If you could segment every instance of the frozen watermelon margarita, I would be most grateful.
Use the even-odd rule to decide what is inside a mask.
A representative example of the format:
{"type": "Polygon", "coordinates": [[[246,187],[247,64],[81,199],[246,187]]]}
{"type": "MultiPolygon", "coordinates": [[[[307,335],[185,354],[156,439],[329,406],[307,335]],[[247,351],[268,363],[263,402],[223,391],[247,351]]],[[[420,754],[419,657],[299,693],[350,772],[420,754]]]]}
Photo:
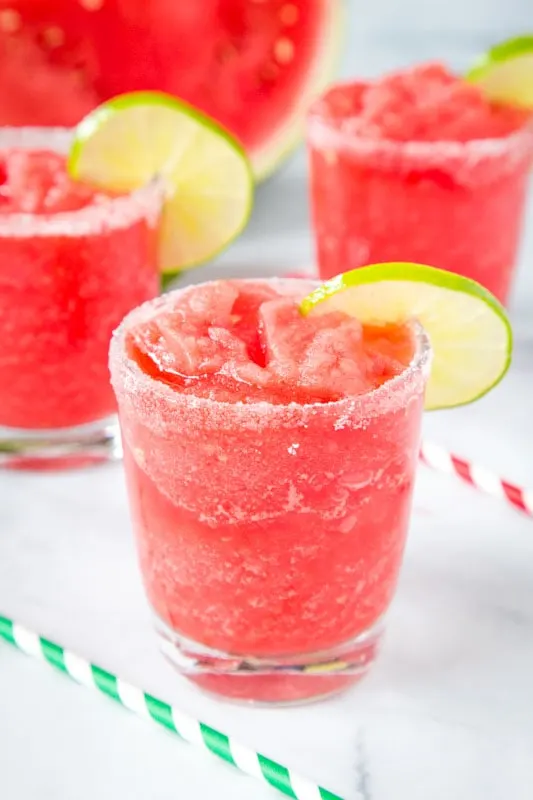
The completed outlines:
{"type": "Polygon", "coordinates": [[[426,378],[429,370],[429,344],[421,328],[413,324],[365,325],[342,311],[304,318],[297,304],[314,286],[307,281],[220,281],[173,292],[130,313],[112,338],[110,362],[112,381],[118,401],[128,487],[142,575],[166,655],[199,686],[228,697],[269,702],[292,702],[329,694],[357,681],[373,660],[382,629],[383,617],[395,590],[408,525],[426,378]]]}
{"type": "Polygon", "coordinates": [[[311,193],[320,276],[327,277],[368,263],[403,259],[430,264],[470,277],[485,286],[503,302],[508,301],[522,220],[527,180],[533,157],[533,127],[529,110],[486,100],[481,89],[452,74],[439,64],[427,64],[387,76],[375,82],[355,82],[334,87],[314,103],[308,118],[308,141],[311,170],[311,193]]]}
{"type": "Polygon", "coordinates": [[[68,177],[64,154],[70,139],[68,131],[29,129],[4,129],[0,134],[0,336],[3,342],[0,357],[0,450],[7,458],[13,455],[23,463],[25,455],[58,446],[68,448],[84,441],[95,442],[116,407],[108,376],[107,353],[112,330],[128,310],[158,293],[159,281],[155,249],[161,190],[154,184],[131,194],[118,196],[93,189],[68,177]]]}

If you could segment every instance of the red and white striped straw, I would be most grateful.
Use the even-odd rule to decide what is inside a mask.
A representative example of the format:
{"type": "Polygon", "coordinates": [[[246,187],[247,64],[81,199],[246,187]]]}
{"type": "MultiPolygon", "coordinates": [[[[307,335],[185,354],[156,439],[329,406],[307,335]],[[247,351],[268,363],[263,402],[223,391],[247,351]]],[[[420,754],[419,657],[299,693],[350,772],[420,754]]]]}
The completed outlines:
{"type": "Polygon", "coordinates": [[[467,483],[484,493],[504,500],[515,508],[530,516],[533,516],[533,489],[520,487],[500,477],[494,473],[475,463],[468,461],[453,454],[432,442],[423,441],[420,450],[420,460],[431,469],[444,473],[455,475],[467,483]]]}

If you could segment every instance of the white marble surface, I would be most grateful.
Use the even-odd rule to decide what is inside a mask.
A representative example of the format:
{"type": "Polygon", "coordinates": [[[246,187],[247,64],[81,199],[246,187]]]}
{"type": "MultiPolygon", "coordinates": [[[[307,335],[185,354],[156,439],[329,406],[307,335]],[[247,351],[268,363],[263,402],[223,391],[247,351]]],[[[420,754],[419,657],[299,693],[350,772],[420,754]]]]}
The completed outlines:
{"type": "MultiPolygon", "coordinates": [[[[120,466],[58,475],[0,474],[0,612],[16,618],[278,760],[297,769],[349,800],[531,800],[533,789],[533,521],[451,479],[420,469],[414,517],[398,596],[391,611],[385,646],[373,673],[356,691],[321,704],[288,710],[254,710],[211,701],[180,682],[156,650],[135,562],[120,466]]],[[[157,800],[219,798],[238,800],[275,798],[275,791],[242,775],[5,646],[0,644],[0,799],[5,800],[113,800],[117,797],[157,800]]],[[[530,412],[533,402],[533,208],[512,307],[517,339],[516,360],[506,382],[476,406],[427,418],[426,429],[431,438],[520,482],[533,485],[533,429],[530,412]]],[[[304,183],[305,160],[300,156],[260,192],[254,218],[246,236],[219,264],[198,274],[267,274],[308,263],[311,256],[304,183]]],[[[439,52],[461,65],[477,44],[474,37],[449,36],[429,43],[426,36],[358,38],[355,31],[348,71],[372,72],[439,52]]]]}

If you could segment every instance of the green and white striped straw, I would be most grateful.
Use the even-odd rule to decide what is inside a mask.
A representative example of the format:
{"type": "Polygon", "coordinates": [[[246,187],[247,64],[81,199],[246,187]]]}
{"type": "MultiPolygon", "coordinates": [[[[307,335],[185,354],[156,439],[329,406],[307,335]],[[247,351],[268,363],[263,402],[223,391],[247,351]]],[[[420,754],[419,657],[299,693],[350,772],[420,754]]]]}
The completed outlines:
{"type": "Polygon", "coordinates": [[[287,796],[299,800],[344,800],[284,766],[240,744],[233,739],[134,686],[45,638],[5,617],[0,616],[0,638],[32,657],[45,661],[80,684],[106,695],[137,715],[163,726],[191,744],[200,747],[247,774],[269,784],[287,796]]]}

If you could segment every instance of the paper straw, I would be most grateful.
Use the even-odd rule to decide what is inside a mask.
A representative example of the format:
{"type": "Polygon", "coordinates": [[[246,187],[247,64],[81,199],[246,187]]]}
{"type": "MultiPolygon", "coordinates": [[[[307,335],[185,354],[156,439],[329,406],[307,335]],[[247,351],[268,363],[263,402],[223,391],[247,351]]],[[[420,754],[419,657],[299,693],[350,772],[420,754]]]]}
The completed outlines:
{"type": "Polygon", "coordinates": [[[456,475],[465,482],[486,494],[502,499],[515,508],[530,516],[533,516],[533,490],[517,486],[479,465],[461,458],[449,452],[443,448],[431,442],[424,441],[421,446],[420,453],[420,460],[429,467],[439,472],[456,475]]]}
{"type": "Polygon", "coordinates": [[[5,617],[0,616],[0,637],[30,656],[44,661],[82,685],[106,695],[137,715],[163,726],[191,744],[211,753],[241,771],[275,788],[285,795],[298,800],[344,800],[340,796],[328,791],[290,769],[237,742],[231,737],[207,725],[119,678],[113,674],[46,639],[5,617]]]}

